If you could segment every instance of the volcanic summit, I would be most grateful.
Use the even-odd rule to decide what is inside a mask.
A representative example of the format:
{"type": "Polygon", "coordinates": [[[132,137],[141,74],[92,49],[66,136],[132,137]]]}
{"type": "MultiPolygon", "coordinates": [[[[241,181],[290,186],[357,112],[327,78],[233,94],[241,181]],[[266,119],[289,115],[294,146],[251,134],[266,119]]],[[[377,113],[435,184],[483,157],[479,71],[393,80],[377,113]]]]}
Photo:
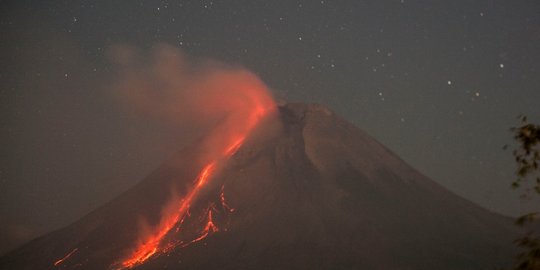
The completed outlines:
{"type": "Polygon", "coordinates": [[[0,269],[259,269],[492,269],[508,265],[513,254],[512,241],[516,235],[511,219],[489,212],[448,191],[414,169],[374,139],[323,106],[290,103],[282,106],[261,120],[250,135],[231,147],[223,157],[212,165],[201,154],[204,138],[180,151],[138,184],[120,196],[67,227],[40,237],[0,259],[0,269]]]}

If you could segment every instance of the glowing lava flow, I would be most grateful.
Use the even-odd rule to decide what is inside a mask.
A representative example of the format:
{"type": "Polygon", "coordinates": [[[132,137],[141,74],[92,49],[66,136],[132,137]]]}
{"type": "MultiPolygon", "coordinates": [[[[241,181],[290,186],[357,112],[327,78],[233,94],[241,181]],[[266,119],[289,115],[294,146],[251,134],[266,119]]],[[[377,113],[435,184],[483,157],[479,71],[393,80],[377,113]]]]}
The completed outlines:
{"type": "Polygon", "coordinates": [[[147,260],[157,252],[160,247],[160,244],[165,235],[182,219],[187,212],[196,194],[197,194],[207,181],[209,177],[214,170],[216,165],[216,161],[213,161],[205,166],[197,178],[196,185],[181,202],[181,204],[177,211],[172,215],[163,220],[153,234],[147,237],[146,241],[140,244],[130,257],[121,262],[122,267],[118,269],[128,269],[145,262],[147,260]]]}
{"type": "MultiPolygon", "coordinates": [[[[205,165],[197,177],[193,187],[180,202],[173,214],[163,215],[161,221],[151,234],[143,237],[129,256],[113,265],[118,269],[129,269],[144,263],[150,258],[156,254],[168,252],[178,246],[184,247],[192,243],[198,242],[205,238],[211,233],[219,231],[212,218],[212,210],[208,209],[208,221],[200,236],[185,244],[180,241],[165,243],[164,238],[177,224],[181,224],[188,213],[189,215],[189,209],[200,190],[206,185],[218,166],[218,162],[222,162],[234,154],[242,145],[247,137],[258,123],[268,112],[274,108],[272,103],[270,106],[266,103],[255,101],[254,107],[243,121],[242,126],[239,128],[228,126],[224,128],[230,132],[224,139],[220,137],[221,134],[214,134],[226,142],[222,147],[219,155],[215,157],[205,165]],[[232,127],[233,132],[230,131],[232,127]]],[[[224,196],[221,192],[222,203],[224,203],[224,196]]],[[[180,231],[178,226],[176,232],[180,231]]]]}
{"type": "Polygon", "coordinates": [[[230,207],[227,203],[226,200],[224,192],[224,185],[222,185],[220,195],[220,201],[222,206],[226,211],[231,212],[231,213],[235,211],[235,209],[230,207]]]}
{"type": "Polygon", "coordinates": [[[78,248],[76,248],[74,249],[62,258],[60,259],[55,262],[54,261],[54,266],[57,266],[61,264],[66,260],[71,257],[74,253],[78,251],[78,248]]]}
{"type": "Polygon", "coordinates": [[[208,219],[207,223],[200,236],[188,243],[188,245],[193,243],[198,242],[202,240],[208,236],[211,233],[219,231],[219,228],[213,223],[212,214],[212,210],[208,210],[208,219]]]}

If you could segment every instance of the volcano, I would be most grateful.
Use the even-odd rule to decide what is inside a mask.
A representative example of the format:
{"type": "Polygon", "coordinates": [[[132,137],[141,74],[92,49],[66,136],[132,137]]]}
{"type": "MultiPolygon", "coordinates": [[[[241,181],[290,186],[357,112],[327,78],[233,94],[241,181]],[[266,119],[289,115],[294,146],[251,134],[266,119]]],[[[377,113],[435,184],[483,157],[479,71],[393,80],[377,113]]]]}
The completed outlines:
{"type": "Polygon", "coordinates": [[[273,269],[492,269],[507,266],[513,255],[512,241],[517,235],[511,219],[489,212],[448,191],[414,169],[371,137],[322,105],[290,104],[280,106],[269,116],[263,119],[246,139],[228,149],[228,158],[208,167],[208,160],[200,159],[204,138],[177,153],[141,182],[120,196],[67,227],[40,237],[0,259],[0,269],[273,269]],[[200,190],[188,201],[189,194],[200,185],[200,190]],[[188,205],[180,215],[178,205],[188,205]],[[168,223],[164,221],[164,216],[170,217],[168,223]]]}

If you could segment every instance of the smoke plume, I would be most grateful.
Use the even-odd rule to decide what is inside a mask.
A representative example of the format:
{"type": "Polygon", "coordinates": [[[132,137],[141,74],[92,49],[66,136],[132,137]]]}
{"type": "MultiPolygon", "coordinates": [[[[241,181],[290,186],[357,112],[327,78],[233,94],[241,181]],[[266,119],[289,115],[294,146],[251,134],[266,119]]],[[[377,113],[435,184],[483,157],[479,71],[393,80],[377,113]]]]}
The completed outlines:
{"type": "Polygon", "coordinates": [[[161,122],[174,127],[180,127],[184,130],[203,130],[211,127],[216,129],[212,132],[220,135],[206,140],[211,142],[208,151],[216,149],[215,144],[221,145],[231,137],[235,137],[246,132],[253,110],[265,110],[274,106],[273,101],[267,86],[253,73],[241,67],[231,66],[212,60],[201,60],[197,61],[187,56],[180,50],[169,45],[161,44],[154,47],[149,53],[143,54],[135,48],[123,45],[114,46],[108,51],[112,59],[116,64],[117,79],[112,88],[123,104],[136,111],[153,117],[161,122]]]}
{"type": "MultiPolygon", "coordinates": [[[[144,263],[151,257],[168,252],[172,249],[192,244],[205,238],[211,233],[219,231],[212,218],[212,207],[210,202],[202,216],[207,218],[206,223],[200,230],[198,237],[188,241],[172,240],[167,236],[179,231],[192,206],[197,199],[200,192],[210,182],[220,166],[239,149],[261,119],[274,111],[275,106],[267,88],[257,76],[242,68],[232,67],[213,61],[194,62],[178,50],[168,45],[158,45],[146,56],[142,56],[136,49],[125,46],[117,46],[111,49],[110,53],[118,68],[118,79],[113,88],[122,102],[138,111],[152,116],[167,123],[193,129],[211,127],[202,141],[201,151],[195,158],[201,161],[203,165],[195,181],[185,181],[194,184],[178,197],[173,191],[174,196],[163,206],[159,223],[154,226],[144,225],[140,227],[136,241],[126,250],[126,254],[112,265],[117,269],[128,269],[144,263]]],[[[224,196],[222,187],[222,204],[224,196]]]]}

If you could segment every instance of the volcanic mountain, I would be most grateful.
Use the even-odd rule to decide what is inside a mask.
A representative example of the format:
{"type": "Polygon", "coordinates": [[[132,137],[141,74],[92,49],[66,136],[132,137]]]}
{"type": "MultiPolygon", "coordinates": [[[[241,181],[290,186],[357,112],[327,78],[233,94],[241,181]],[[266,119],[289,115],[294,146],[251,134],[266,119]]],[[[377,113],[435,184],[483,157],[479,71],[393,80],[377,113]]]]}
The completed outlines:
{"type": "Polygon", "coordinates": [[[487,211],[446,190],[408,165],[378,142],[328,109],[319,105],[287,104],[279,107],[275,113],[264,119],[237,150],[225,161],[211,168],[205,167],[205,160],[198,158],[202,150],[198,142],[180,151],[137,185],[120,196],[67,227],[38,238],[0,259],[0,269],[268,269],[492,269],[507,266],[513,255],[512,241],[517,235],[510,219],[487,211]],[[205,184],[189,204],[185,214],[175,214],[178,208],[170,207],[171,201],[182,203],[202,178],[205,184]],[[170,225],[163,225],[164,216],[174,216],[170,225]],[[163,233],[156,233],[157,228],[166,228],[163,233]]]}

